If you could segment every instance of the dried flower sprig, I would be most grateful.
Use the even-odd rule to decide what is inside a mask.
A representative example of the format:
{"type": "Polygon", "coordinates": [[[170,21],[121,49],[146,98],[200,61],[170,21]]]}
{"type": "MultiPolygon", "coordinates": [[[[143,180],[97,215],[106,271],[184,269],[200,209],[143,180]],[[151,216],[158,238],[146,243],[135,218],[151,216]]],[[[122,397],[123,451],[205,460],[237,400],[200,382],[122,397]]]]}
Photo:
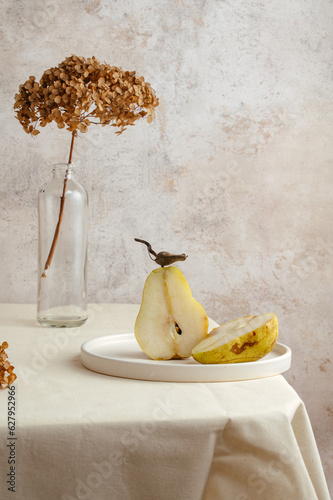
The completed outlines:
{"type": "Polygon", "coordinates": [[[8,348],[8,342],[3,342],[0,346],[0,388],[8,388],[15,381],[17,377],[15,373],[13,372],[14,368],[8,360],[7,354],[4,350],[8,348]]]}
{"type": "MultiPolygon", "coordinates": [[[[72,133],[71,143],[68,164],[72,163],[74,140],[78,132],[86,133],[91,123],[104,126],[110,125],[118,128],[116,134],[120,134],[129,126],[134,125],[137,120],[147,116],[147,122],[151,123],[155,116],[154,110],[160,102],[150,84],[141,77],[137,76],[135,71],[124,71],[119,67],[111,66],[106,63],[101,63],[94,57],[87,59],[74,55],[68,57],[56,67],[46,70],[38,83],[33,75],[23,84],[19,86],[19,91],[15,96],[14,108],[18,119],[26,132],[34,136],[39,134],[38,125],[43,127],[54,121],[59,129],[65,128],[72,133]]],[[[64,208],[67,179],[67,170],[66,170],[58,220],[51,248],[42,275],[45,279],[52,260],[58,238],[64,208]]]]}

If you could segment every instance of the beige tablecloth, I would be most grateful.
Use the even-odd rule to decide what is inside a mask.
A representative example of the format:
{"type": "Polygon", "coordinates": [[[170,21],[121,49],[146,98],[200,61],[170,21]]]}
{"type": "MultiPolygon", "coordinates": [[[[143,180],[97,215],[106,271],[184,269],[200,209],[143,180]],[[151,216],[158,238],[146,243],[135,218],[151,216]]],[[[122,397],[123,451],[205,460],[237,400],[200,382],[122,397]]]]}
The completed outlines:
{"type": "Polygon", "coordinates": [[[15,441],[11,440],[7,424],[8,408],[8,390],[0,391],[0,432],[1,440],[0,473],[1,499],[30,500],[223,500],[286,500],[330,500],[317,448],[304,404],[282,376],[239,382],[205,383],[184,383],[150,382],[117,378],[95,373],[81,366],[80,347],[85,340],[99,336],[133,331],[138,305],[91,305],[89,321],[79,329],[48,329],[37,326],[34,306],[2,304],[0,308],[0,340],[9,342],[8,355],[19,376],[15,384],[15,441]],[[11,473],[16,494],[8,490],[11,473]],[[9,457],[15,458],[15,470],[10,470],[9,457]]]}

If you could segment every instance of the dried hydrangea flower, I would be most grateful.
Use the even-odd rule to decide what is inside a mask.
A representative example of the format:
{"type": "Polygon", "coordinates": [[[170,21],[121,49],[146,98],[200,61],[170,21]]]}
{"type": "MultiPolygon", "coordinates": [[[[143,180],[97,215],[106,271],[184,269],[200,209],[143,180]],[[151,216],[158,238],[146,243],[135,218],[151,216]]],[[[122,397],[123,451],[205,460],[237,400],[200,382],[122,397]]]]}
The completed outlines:
{"type": "Polygon", "coordinates": [[[19,91],[15,96],[14,108],[18,119],[26,132],[36,136],[39,132],[37,125],[43,127],[54,120],[59,128],[65,128],[71,132],[78,131],[85,133],[91,124],[111,125],[120,129],[115,133],[120,134],[130,125],[134,125],[136,120],[146,116],[149,123],[155,118],[154,110],[159,102],[150,84],[141,77],[137,76],[135,71],[125,71],[120,68],[106,64],[102,64],[94,57],[86,59],[72,54],[56,67],[46,70],[38,83],[33,75],[23,84],[19,86],[19,91]]]}

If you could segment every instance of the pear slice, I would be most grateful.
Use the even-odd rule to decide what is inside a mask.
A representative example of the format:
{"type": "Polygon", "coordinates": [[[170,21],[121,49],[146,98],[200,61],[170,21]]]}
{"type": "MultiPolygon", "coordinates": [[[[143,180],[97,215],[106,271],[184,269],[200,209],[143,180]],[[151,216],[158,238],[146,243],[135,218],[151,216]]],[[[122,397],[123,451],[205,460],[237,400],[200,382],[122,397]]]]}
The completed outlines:
{"type": "Polygon", "coordinates": [[[268,354],[274,347],[276,343],[278,335],[278,323],[276,315],[272,313],[257,315],[253,315],[237,319],[213,329],[206,338],[193,348],[192,353],[195,360],[203,364],[234,363],[238,363],[256,361],[268,354]]]}
{"type": "Polygon", "coordinates": [[[173,266],[159,268],[151,272],[145,283],[141,305],[135,324],[134,331],[136,339],[142,351],[154,360],[165,360],[175,358],[185,358],[191,356],[193,347],[206,337],[208,332],[208,318],[203,308],[192,296],[191,290],[185,278],[179,269],[173,266]]]}

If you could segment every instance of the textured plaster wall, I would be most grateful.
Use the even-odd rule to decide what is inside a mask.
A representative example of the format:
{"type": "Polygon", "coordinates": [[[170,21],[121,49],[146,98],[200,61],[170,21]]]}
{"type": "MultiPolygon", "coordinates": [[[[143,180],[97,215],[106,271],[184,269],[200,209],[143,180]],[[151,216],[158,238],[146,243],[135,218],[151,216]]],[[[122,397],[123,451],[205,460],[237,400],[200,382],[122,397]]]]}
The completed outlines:
{"type": "Polygon", "coordinates": [[[332,2],[328,0],[269,0],[265,1],[195,0],[57,0],[1,0],[1,40],[0,107],[1,137],[0,301],[5,302],[34,302],[36,291],[37,222],[36,200],[38,187],[49,178],[52,163],[67,160],[71,134],[51,126],[34,139],[24,133],[11,108],[18,86],[33,74],[39,79],[45,69],[56,65],[73,52],[136,71],[150,82],[161,100],[154,123],[138,123],[118,138],[112,128],[92,128],[77,141],[74,157],[78,176],[90,194],[89,273],[89,302],[140,302],[144,279],[154,267],[144,247],[133,241],[134,236],[149,240],[157,251],[165,250],[189,254],[188,261],[179,264],[198,300],[218,323],[251,313],[276,312],[280,326],[280,341],[292,347],[293,363],[286,377],[304,400],[310,416],[328,481],[333,491],[333,410],[332,375],[333,291],[332,88],[332,2]]]}

